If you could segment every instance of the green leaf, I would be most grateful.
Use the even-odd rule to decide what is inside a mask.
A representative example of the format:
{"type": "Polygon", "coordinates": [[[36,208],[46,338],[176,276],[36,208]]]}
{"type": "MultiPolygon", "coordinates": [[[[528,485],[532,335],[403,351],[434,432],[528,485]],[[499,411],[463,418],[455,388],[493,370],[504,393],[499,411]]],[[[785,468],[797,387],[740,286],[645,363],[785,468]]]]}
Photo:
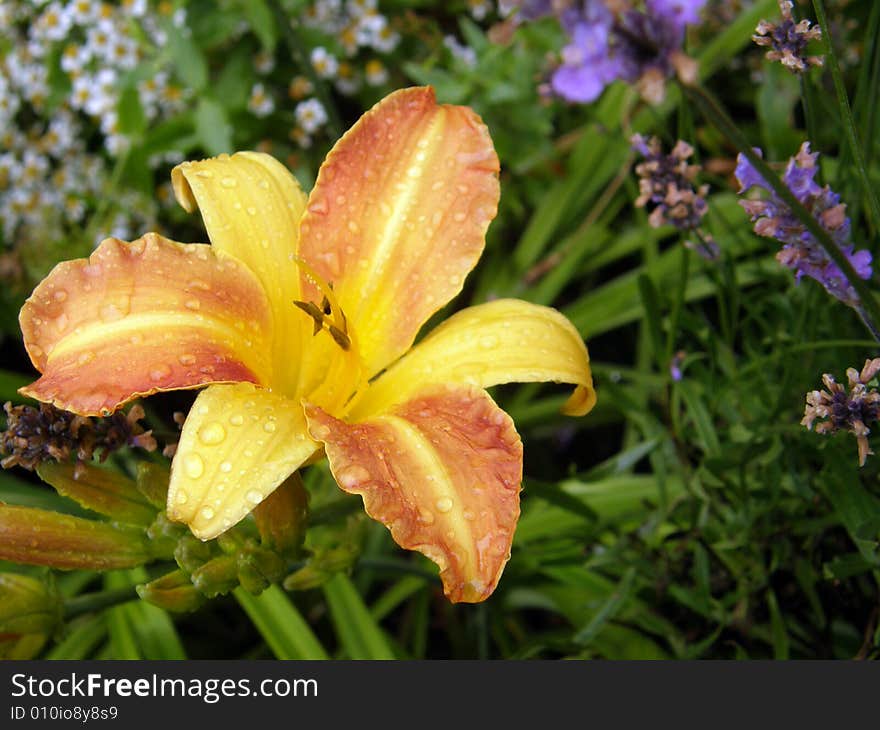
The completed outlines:
{"type": "Polygon", "coordinates": [[[54,660],[80,660],[89,658],[94,650],[107,636],[107,623],[104,615],[87,617],[71,626],[66,636],[44,656],[45,659],[54,660]]]}
{"type": "Polygon", "coordinates": [[[276,25],[272,13],[265,0],[246,0],[242,4],[242,8],[252,29],[259,39],[264,50],[268,53],[274,53],[278,38],[276,25]]]}
{"type": "Polygon", "coordinates": [[[185,36],[179,28],[169,25],[167,29],[168,46],[175,64],[176,73],[186,86],[195,92],[201,92],[208,84],[208,65],[203,53],[195,43],[192,37],[185,36]]]}
{"type": "Polygon", "coordinates": [[[147,120],[141,104],[136,87],[129,85],[121,91],[117,107],[119,131],[124,134],[131,136],[137,136],[143,133],[147,125],[147,120]]]}
{"type": "Polygon", "coordinates": [[[196,131],[205,149],[209,154],[214,155],[233,152],[232,133],[232,128],[225,109],[215,100],[203,97],[199,101],[196,113],[196,131]]]}
{"type": "Polygon", "coordinates": [[[235,589],[234,596],[252,621],[277,659],[296,659],[309,660],[328,659],[327,654],[307,623],[290,599],[279,587],[273,585],[258,596],[254,596],[241,588],[235,589]]]}
{"type": "Polygon", "coordinates": [[[636,575],[636,567],[630,567],[624,575],[616,589],[591,619],[588,624],[575,634],[573,638],[576,643],[583,645],[589,644],[602,630],[606,623],[614,618],[629,598],[631,594],[636,575]]]}
{"type": "Polygon", "coordinates": [[[383,632],[371,614],[351,581],[344,574],[338,573],[322,586],[342,648],[350,659],[395,659],[394,655],[383,632]]]}

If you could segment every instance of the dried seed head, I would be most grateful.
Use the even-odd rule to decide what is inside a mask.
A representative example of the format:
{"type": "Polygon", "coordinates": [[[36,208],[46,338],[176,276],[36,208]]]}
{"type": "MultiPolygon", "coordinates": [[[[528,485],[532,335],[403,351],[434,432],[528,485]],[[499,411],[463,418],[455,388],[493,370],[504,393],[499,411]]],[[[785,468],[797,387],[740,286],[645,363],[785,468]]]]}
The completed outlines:
{"type": "Polygon", "coordinates": [[[808,19],[796,23],[792,16],[793,3],[789,0],[780,0],[779,4],[782,20],[777,23],[762,20],[756,28],[756,34],[751,38],[757,45],[770,48],[765,55],[768,60],[778,61],[795,73],[802,73],[812,66],[821,66],[824,62],[823,56],[806,56],[806,48],[810,40],[819,40],[822,35],[820,26],[812,27],[808,19]]]}
{"type": "Polygon", "coordinates": [[[79,463],[89,461],[97,455],[102,462],[112,452],[126,446],[142,448],[151,452],[157,447],[150,431],[145,431],[139,422],[144,416],[144,410],[138,405],[133,406],[128,413],[118,412],[106,418],[93,418],[81,416],[44,404],[37,406],[14,406],[8,401],[4,406],[7,421],[5,430],[0,433],[0,452],[6,455],[0,463],[4,469],[17,465],[32,470],[43,461],[50,460],[62,462],[75,458],[79,463]]]}
{"type": "Polygon", "coordinates": [[[801,424],[811,430],[815,424],[816,433],[827,434],[843,430],[849,431],[856,437],[860,466],[864,465],[868,455],[873,453],[870,448],[867,437],[871,431],[868,425],[880,419],[880,395],[875,388],[868,388],[866,384],[880,372],[880,358],[866,361],[861,371],[851,368],[847,370],[848,388],[836,382],[831,374],[824,374],[822,379],[825,389],[812,391],[806,394],[806,403],[804,415],[801,424]]]}

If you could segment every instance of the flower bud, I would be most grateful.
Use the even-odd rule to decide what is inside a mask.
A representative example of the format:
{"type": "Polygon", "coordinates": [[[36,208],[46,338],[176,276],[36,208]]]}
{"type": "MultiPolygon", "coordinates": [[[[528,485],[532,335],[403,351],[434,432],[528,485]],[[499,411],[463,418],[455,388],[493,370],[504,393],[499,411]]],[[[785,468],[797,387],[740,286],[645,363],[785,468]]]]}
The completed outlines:
{"type": "Polygon", "coordinates": [[[205,599],[195,587],[188,576],[182,570],[176,570],[150,582],[136,587],[137,592],[141,599],[166,610],[177,613],[190,612],[199,608],[205,599]]]}
{"type": "Polygon", "coordinates": [[[254,509],[253,513],[264,546],[283,555],[296,555],[301,548],[306,532],[308,517],[308,495],[298,471],[294,473],[254,509]]]}
{"type": "Polygon", "coordinates": [[[156,510],[135,487],[135,483],[123,475],[108,469],[84,463],[75,464],[46,461],[37,466],[37,473],[42,479],[56,489],[58,493],[75,501],[83,507],[121,522],[135,525],[148,526],[155,518],[156,510]]]}
{"type": "Polygon", "coordinates": [[[29,659],[37,654],[46,640],[59,627],[62,617],[62,606],[60,597],[54,586],[34,577],[3,572],[0,576],[0,659],[29,659]]]}
{"type": "Polygon", "coordinates": [[[160,555],[152,547],[143,530],[90,520],[33,508],[0,504],[0,559],[18,563],[68,569],[84,569],[107,570],[140,566],[160,555]]]}

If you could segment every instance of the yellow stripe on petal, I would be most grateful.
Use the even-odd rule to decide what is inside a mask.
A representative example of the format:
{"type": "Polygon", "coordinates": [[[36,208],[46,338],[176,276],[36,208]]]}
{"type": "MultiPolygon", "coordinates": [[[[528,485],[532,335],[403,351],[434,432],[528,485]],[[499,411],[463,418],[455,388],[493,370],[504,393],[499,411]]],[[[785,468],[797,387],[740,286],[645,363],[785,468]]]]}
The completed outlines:
{"type": "Polygon", "coordinates": [[[309,437],[302,407],[299,403],[246,383],[211,386],[199,394],[187,417],[172,465],[167,509],[170,519],[186,523],[197,537],[204,540],[214,538],[242,519],[321,447],[309,437]]]}
{"type": "Polygon", "coordinates": [[[596,402],[587,350],[578,332],[565,316],[556,310],[519,300],[505,299],[464,309],[446,320],[374,382],[352,412],[355,419],[385,411],[406,400],[428,383],[448,383],[471,384],[487,387],[506,382],[556,382],[573,384],[577,387],[562,411],[570,415],[585,415],[596,402]]]}
{"type": "Polygon", "coordinates": [[[267,351],[271,336],[271,316],[265,295],[258,281],[242,263],[203,244],[179,244],[152,233],[129,244],[112,238],[103,241],[90,258],[61,263],[39,284],[20,312],[20,322],[28,355],[43,377],[21,391],[26,395],[87,416],[110,412],[131,399],[159,391],[189,388],[216,382],[265,382],[272,369],[267,351]]]}
{"type": "Polygon", "coordinates": [[[277,335],[273,344],[273,387],[293,395],[298,377],[297,367],[301,354],[302,317],[297,313],[292,301],[300,299],[299,271],[293,259],[296,254],[300,220],[307,201],[294,176],[277,160],[263,153],[241,152],[200,161],[182,163],[172,170],[172,181],[177,199],[187,211],[200,210],[211,242],[216,249],[233,255],[247,265],[258,277],[270,300],[277,335]]]}
{"type": "MultiPolygon", "coordinates": [[[[437,105],[431,88],[409,88],[390,94],[367,113],[339,140],[322,165],[301,226],[300,256],[332,284],[346,316],[359,334],[363,358],[369,375],[375,374],[408,349],[423,323],[461,290],[464,279],[483,251],[486,229],[496,213],[499,196],[499,163],[487,130],[479,117],[466,107],[437,105]]],[[[305,283],[306,297],[320,302],[320,293],[305,283]]]]}
{"type": "Polygon", "coordinates": [[[491,595],[507,562],[519,511],[519,495],[522,472],[522,444],[508,415],[498,408],[485,392],[475,387],[427,389],[389,412],[352,425],[336,419],[314,406],[307,406],[306,411],[312,436],[324,442],[332,473],[343,491],[361,495],[368,515],[388,526],[395,541],[404,548],[419,551],[438,564],[446,595],[454,602],[479,602],[491,595]]]}

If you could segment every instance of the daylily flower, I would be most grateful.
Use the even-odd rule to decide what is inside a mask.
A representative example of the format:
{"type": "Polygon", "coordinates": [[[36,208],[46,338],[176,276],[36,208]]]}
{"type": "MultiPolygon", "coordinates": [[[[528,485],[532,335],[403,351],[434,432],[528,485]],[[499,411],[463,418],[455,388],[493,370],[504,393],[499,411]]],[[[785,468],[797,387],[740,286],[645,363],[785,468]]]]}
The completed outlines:
{"type": "Polygon", "coordinates": [[[510,417],[497,406],[484,389],[501,382],[552,381],[577,385],[564,410],[573,416],[587,413],[595,402],[587,351],[576,329],[558,311],[517,300],[498,300],[459,311],[413,347],[421,326],[458,293],[484,248],[486,230],[497,209],[499,163],[486,127],[469,108],[436,104],[431,88],[411,88],[392,93],[364,115],[327,156],[308,200],[288,170],[268,155],[249,152],[181,164],[171,172],[176,198],[190,213],[199,207],[212,245],[176,243],[152,233],[130,243],[107,238],[89,259],[60,263],[31,295],[20,316],[27,351],[42,376],[22,393],[84,415],[112,412],[131,399],[161,391],[204,386],[187,417],[173,462],[167,511],[201,539],[212,539],[242,519],[294,471],[324,454],[341,489],[362,496],[367,514],[386,525],[399,545],[420,551],[439,565],[446,593],[452,601],[481,601],[491,594],[507,561],[518,516],[523,447],[510,417]]]}

